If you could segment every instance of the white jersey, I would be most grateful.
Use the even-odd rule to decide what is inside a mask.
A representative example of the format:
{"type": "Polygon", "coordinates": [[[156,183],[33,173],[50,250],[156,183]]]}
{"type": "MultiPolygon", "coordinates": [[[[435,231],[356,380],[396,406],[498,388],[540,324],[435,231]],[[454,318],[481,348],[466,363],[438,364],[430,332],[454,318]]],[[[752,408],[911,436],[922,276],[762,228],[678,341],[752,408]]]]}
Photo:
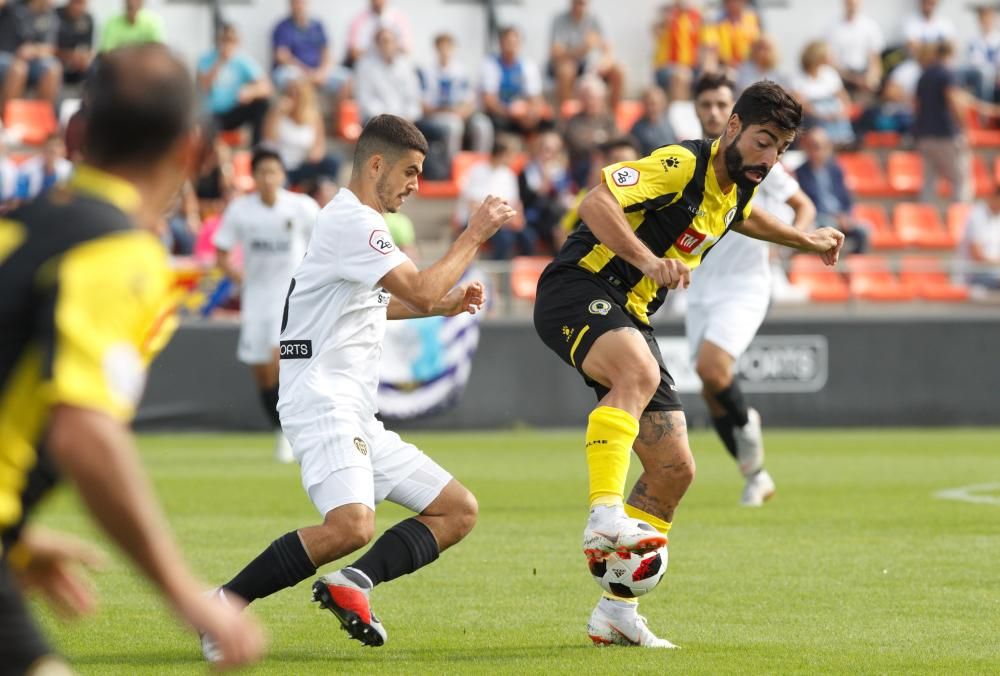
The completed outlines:
{"type": "Polygon", "coordinates": [[[239,197],[230,202],[223,214],[220,225],[212,240],[216,248],[228,251],[241,244],[243,259],[243,286],[241,294],[241,315],[244,320],[253,322],[280,317],[283,303],[293,271],[305,254],[320,207],[311,197],[280,189],[273,206],[265,205],[257,193],[239,197]]]}
{"type": "Polygon", "coordinates": [[[292,276],[280,340],[280,385],[278,410],[283,420],[304,413],[317,414],[334,409],[365,417],[373,417],[377,410],[376,399],[379,369],[390,295],[377,286],[380,279],[393,269],[409,260],[394,244],[382,215],[361,203],[349,189],[341,188],[337,195],[320,213],[308,253],[292,276]]]}
{"type": "MultiPolygon", "coordinates": [[[[770,297],[769,243],[739,234],[735,231],[727,234],[712,248],[699,267],[694,270],[688,292],[688,302],[692,304],[713,302],[720,295],[743,294],[750,293],[770,297]]],[[[753,208],[761,208],[787,223],[795,216],[786,201],[799,191],[799,184],[779,162],[772,169],[759,187],[752,203],[753,208]]]]}

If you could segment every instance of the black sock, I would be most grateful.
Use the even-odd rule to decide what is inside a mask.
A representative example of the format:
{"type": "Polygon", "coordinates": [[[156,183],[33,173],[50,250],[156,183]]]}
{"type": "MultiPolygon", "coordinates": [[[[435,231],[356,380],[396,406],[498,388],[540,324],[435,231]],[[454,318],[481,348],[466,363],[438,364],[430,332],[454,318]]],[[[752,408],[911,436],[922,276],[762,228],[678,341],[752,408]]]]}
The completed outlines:
{"type": "Polygon", "coordinates": [[[740,427],[744,427],[749,421],[747,405],[743,397],[743,393],[734,379],[729,387],[713,395],[718,402],[723,406],[735,426],[740,427]]]}
{"type": "Polygon", "coordinates": [[[713,424],[720,438],[723,442],[730,455],[737,460],[737,451],[734,433],[734,422],[728,414],[721,417],[712,418],[713,424]]]}
{"type": "Polygon", "coordinates": [[[272,388],[259,390],[260,399],[265,412],[268,416],[275,428],[280,428],[280,419],[278,414],[277,407],[279,396],[279,389],[277,385],[272,388]]]}
{"type": "Polygon", "coordinates": [[[437,559],[439,555],[439,549],[433,534],[425,524],[414,517],[398,523],[386,531],[365,554],[349,567],[364,573],[371,581],[374,586],[413,572],[437,559]]]}
{"type": "Polygon", "coordinates": [[[316,569],[305,550],[297,531],[292,531],[275,540],[229,582],[223,585],[223,589],[245,599],[247,603],[263,598],[283,589],[292,587],[315,573],[316,569]]]}

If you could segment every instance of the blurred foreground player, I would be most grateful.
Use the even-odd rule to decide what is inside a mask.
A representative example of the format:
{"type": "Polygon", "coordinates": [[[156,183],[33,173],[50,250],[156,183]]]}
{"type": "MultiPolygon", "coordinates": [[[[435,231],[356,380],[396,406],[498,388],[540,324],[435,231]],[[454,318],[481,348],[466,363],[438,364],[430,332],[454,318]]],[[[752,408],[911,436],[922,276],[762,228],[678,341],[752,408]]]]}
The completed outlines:
{"type": "Polygon", "coordinates": [[[254,620],[202,594],[204,587],[191,575],[152,496],[152,488],[141,469],[128,426],[141,395],[148,363],[166,342],[174,326],[170,298],[172,279],[165,252],[150,229],[181,186],[196,150],[197,134],[192,130],[193,84],[185,66],[162,45],[146,45],[109,52],[101,57],[87,84],[83,161],[68,184],[9,214],[0,224],[0,442],[0,672],[17,674],[70,673],[35,627],[22,599],[22,583],[33,585],[58,602],[76,595],[74,610],[87,610],[93,603],[73,571],[73,560],[88,557],[69,540],[56,534],[42,535],[26,524],[33,509],[63,473],[69,477],[96,520],[154,584],[184,621],[218,640],[226,667],[252,662],[262,654],[263,637],[254,620]]]}
{"type": "MultiPolygon", "coordinates": [[[[734,374],[737,361],[749,346],[767,314],[771,293],[771,268],[768,242],[733,233],[721,240],[694,274],[687,295],[688,305],[685,314],[685,328],[691,356],[703,385],[702,395],[713,421],[713,425],[727,450],[736,461],[745,480],[740,504],[751,507],[760,506],[775,493],[775,483],[764,466],[764,448],[760,414],[747,404],[734,374]]],[[[816,212],[814,204],[779,161],[761,183],[754,200],[754,208],[762,209],[802,230],[812,226],[816,212]]],[[[734,105],[733,84],[723,75],[705,74],[695,84],[695,107],[705,138],[720,138],[725,132],[734,105]]]]}
{"type": "Polygon", "coordinates": [[[253,193],[236,198],[227,205],[213,239],[219,266],[229,278],[241,286],[240,327],[237,358],[252,369],[262,404],[276,431],[275,458],[281,462],[293,462],[291,448],[281,430],[277,411],[278,395],[278,347],[283,299],[293,272],[303,257],[320,207],[311,197],[284,189],[286,173],[279,154],[267,148],[257,148],[253,154],[250,165],[256,188],[253,193]],[[242,249],[242,270],[235,265],[231,254],[237,245],[242,249]]]}
{"type": "MultiPolygon", "coordinates": [[[[694,461],[688,442],[686,422],[673,380],[664,364],[648,317],[664,303],[668,289],[689,285],[690,271],[728,230],[818,254],[831,266],[837,259],[844,235],[828,228],[805,234],[750,206],[756,189],[793,140],[801,120],[801,106],[774,83],[758,83],[746,89],[735,106],[722,137],[661,147],[645,158],[604,167],[602,182],[591,190],[580,205],[581,223],[540,278],[534,313],[535,328],[545,344],[582,375],[598,396],[599,404],[589,415],[586,437],[590,514],[583,536],[583,552],[591,560],[602,559],[612,552],[643,552],[665,546],[675,510],[694,477],[694,461]],[[624,505],[625,482],[633,447],[644,469],[624,505]]],[[[592,614],[587,632],[596,645],[618,644],[658,648],[676,647],[650,631],[632,600],[603,597],[592,614]]]]}
{"type": "MultiPolygon", "coordinates": [[[[293,586],[315,574],[316,569],[368,545],[374,534],[376,505],[386,499],[418,514],[389,528],[364,555],[342,570],[322,577],[313,584],[314,599],[336,615],[350,636],[369,646],[383,646],[388,634],[368,603],[372,588],[428,565],[472,530],[479,510],[474,496],[433,460],[386,429],[376,417],[379,363],[387,320],[478,311],[485,297],[479,281],[455,286],[483,243],[514,215],[513,209],[494,196],[487,196],[445,255],[430,267],[421,271],[397,248],[382,215],[395,212],[416,189],[428,147],[425,138],[413,124],[395,115],[378,115],[365,126],[356,147],[351,180],[321,212],[306,257],[294,273],[285,303],[280,346],[280,418],[301,469],[302,484],[324,522],[283,534],[218,591],[220,597],[244,604],[293,586]]],[[[203,653],[210,662],[216,658],[214,640],[202,640],[203,653]]]]}

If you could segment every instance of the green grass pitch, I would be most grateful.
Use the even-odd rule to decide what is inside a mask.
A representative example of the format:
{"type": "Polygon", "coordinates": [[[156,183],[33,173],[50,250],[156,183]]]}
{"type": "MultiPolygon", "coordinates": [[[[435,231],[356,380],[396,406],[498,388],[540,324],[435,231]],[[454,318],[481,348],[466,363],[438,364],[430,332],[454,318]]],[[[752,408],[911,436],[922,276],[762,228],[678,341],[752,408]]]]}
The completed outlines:
{"type": "MultiPolygon", "coordinates": [[[[310,605],[308,581],[253,605],[272,638],[269,655],[251,674],[404,674],[769,673],[1000,673],[1000,505],[935,498],[937,490],[994,482],[995,502],[1000,503],[1000,430],[766,431],[769,469],[778,483],[778,495],[761,510],[746,510],[737,505],[742,483],[730,459],[707,431],[692,433],[699,473],[676,517],[670,545],[670,568],[660,587],[640,604],[654,631],[683,647],[678,652],[591,647],[584,628],[599,593],[579,553],[586,490],[582,432],[425,433],[408,435],[474,491],[480,502],[480,523],[469,538],[426,569],[378,588],[372,599],[390,634],[386,647],[371,650],[347,639],[332,616],[310,605]]],[[[278,535],[318,520],[299,483],[297,468],[272,463],[269,435],[143,435],[141,450],[186,555],[206,581],[223,582],[278,535]]],[[[39,609],[46,631],[82,674],[205,674],[196,639],[178,626],[146,584],[118,556],[95,580],[103,603],[96,616],[68,625],[39,609]]],[[[67,490],[45,505],[42,522],[90,536],[95,532],[67,490]]],[[[388,504],[379,509],[380,530],[405,516],[401,509],[388,504]]]]}

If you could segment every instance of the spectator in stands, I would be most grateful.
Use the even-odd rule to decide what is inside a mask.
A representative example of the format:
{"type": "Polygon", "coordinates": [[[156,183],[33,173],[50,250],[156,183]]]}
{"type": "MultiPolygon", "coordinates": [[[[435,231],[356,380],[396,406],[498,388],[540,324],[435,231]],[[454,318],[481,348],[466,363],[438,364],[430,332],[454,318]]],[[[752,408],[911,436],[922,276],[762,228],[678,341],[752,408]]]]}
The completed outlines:
{"type": "Polygon", "coordinates": [[[150,42],[164,42],[163,22],[160,16],[144,8],[144,0],[124,0],[125,11],[121,14],[111,18],[105,23],[101,32],[99,51],[103,52],[112,50],[125,45],[150,42]]]}
{"type": "Polygon", "coordinates": [[[958,248],[959,267],[967,283],[975,287],[995,290],[1000,289],[1000,188],[984,200],[977,202],[970,211],[963,235],[958,248]]]}
{"type": "Polygon", "coordinates": [[[355,16],[350,23],[348,34],[348,52],[344,64],[352,68],[357,61],[375,46],[376,33],[383,28],[389,29],[394,33],[399,50],[405,53],[411,53],[412,43],[410,21],[406,15],[396,8],[387,7],[388,0],[370,0],[370,6],[355,16]]]}
{"type": "Polygon", "coordinates": [[[11,7],[0,16],[0,38],[0,69],[3,75],[3,101],[20,98],[28,87],[35,88],[38,98],[51,102],[54,106],[59,95],[62,81],[62,69],[56,54],[58,31],[58,18],[51,6],[51,0],[31,0],[11,7]]]}
{"type": "Polygon", "coordinates": [[[48,137],[43,146],[41,154],[32,157],[22,163],[19,169],[17,195],[18,199],[25,200],[32,199],[47,192],[54,187],[65,182],[73,171],[73,165],[66,157],[66,148],[61,135],[56,131],[48,137]]]}
{"type": "Polygon", "coordinates": [[[421,89],[417,69],[408,55],[400,51],[395,31],[389,28],[380,28],[375,35],[376,49],[363,56],[356,64],[356,96],[360,114],[364,123],[379,114],[393,114],[415,123],[428,140],[429,150],[423,165],[423,176],[430,180],[446,179],[450,174],[450,158],[447,151],[447,129],[439,124],[424,118],[421,89]]]}
{"type": "Polygon", "coordinates": [[[562,138],[555,130],[551,129],[538,133],[530,144],[531,156],[518,177],[519,194],[527,227],[533,230],[538,241],[546,246],[551,254],[558,250],[556,243],[561,220],[574,198],[575,193],[569,171],[568,159],[565,153],[562,138]]]}
{"type": "Polygon", "coordinates": [[[92,16],[87,10],[87,0],[67,0],[66,4],[57,10],[59,22],[57,45],[59,58],[63,69],[63,81],[68,84],[76,84],[84,79],[90,67],[94,57],[93,39],[94,23],[92,16]]]}
{"type": "Polygon", "coordinates": [[[581,110],[567,121],[564,134],[567,146],[572,176],[579,183],[583,183],[590,172],[590,166],[593,150],[601,144],[617,136],[618,132],[614,115],[609,109],[607,99],[606,87],[601,79],[594,76],[588,76],[580,79],[578,90],[578,96],[581,102],[581,110]]]}
{"type": "Polygon", "coordinates": [[[844,251],[851,253],[867,252],[870,226],[853,218],[853,199],[845,181],[843,171],[834,156],[832,143],[828,135],[822,127],[814,127],[804,134],[802,144],[807,160],[796,170],[796,177],[802,189],[816,206],[816,227],[835,227],[845,234],[844,251]]]}
{"type": "Polygon", "coordinates": [[[215,49],[204,55],[198,62],[197,74],[198,86],[205,98],[207,110],[212,114],[219,128],[228,131],[250,123],[252,131],[252,143],[256,146],[261,140],[264,120],[268,110],[269,98],[273,91],[270,81],[260,65],[247,54],[239,50],[239,36],[235,26],[231,24],[224,24],[220,28],[215,49]]]}
{"type": "Polygon", "coordinates": [[[695,108],[692,89],[692,73],[689,69],[681,67],[675,67],[671,75],[669,92],[668,117],[670,125],[678,141],[701,138],[702,131],[695,108]]]}
{"type": "Polygon", "coordinates": [[[740,66],[737,74],[735,94],[738,98],[740,92],[753,83],[764,80],[769,80],[785,86],[785,78],[778,70],[779,57],[776,45],[772,37],[766,34],[762,34],[752,45],[750,58],[740,66]]]}
{"type": "Polygon", "coordinates": [[[193,255],[194,247],[201,224],[199,205],[196,193],[190,182],[186,182],[167,210],[161,238],[165,247],[172,255],[181,256],[193,255]]]}
{"type": "Polygon", "coordinates": [[[951,42],[945,41],[938,44],[935,57],[925,68],[917,84],[916,95],[916,112],[913,129],[917,149],[923,157],[924,179],[921,197],[922,201],[932,201],[935,197],[938,175],[944,176],[951,185],[955,199],[961,202],[969,202],[973,198],[971,175],[971,152],[967,141],[965,112],[968,101],[966,95],[958,85],[956,77],[950,63],[954,51],[951,42]]]}
{"type": "Polygon", "coordinates": [[[693,72],[699,67],[700,45],[700,36],[702,29],[702,16],[695,3],[690,0],[674,0],[673,4],[661,6],[659,23],[654,27],[655,43],[654,66],[656,83],[663,89],[668,89],[672,70],[679,66],[693,72]]]}
{"type": "Polygon", "coordinates": [[[233,163],[231,150],[214,132],[210,125],[207,125],[207,137],[204,142],[204,152],[198,164],[197,175],[194,181],[195,192],[199,202],[199,210],[204,218],[216,216],[222,212],[227,202],[235,192],[233,163]]]}
{"type": "Polygon", "coordinates": [[[668,109],[668,102],[665,92],[658,86],[649,86],[643,93],[644,114],[632,127],[630,134],[636,141],[643,155],[647,155],[657,148],[666,145],[676,143],[677,139],[673,129],[670,124],[668,109]]]}
{"type": "Polygon", "coordinates": [[[882,77],[882,67],[881,54],[885,47],[883,32],[877,22],[867,15],[860,12],[861,0],[844,0],[845,16],[835,23],[827,35],[831,53],[831,61],[841,77],[849,94],[858,98],[870,100],[878,90],[882,77]]]}
{"type": "Polygon", "coordinates": [[[488,116],[476,110],[476,94],[464,65],[454,57],[455,41],[451,34],[443,33],[436,36],[434,40],[436,60],[433,66],[422,71],[423,103],[424,116],[428,121],[445,129],[447,134],[446,141],[448,157],[452,157],[461,150],[464,135],[468,133],[470,150],[481,152],[489,152],[493,144],[493,128],[488,116]]]}
{"type": "Polygon", "coordinates": [[[549,68],[555,80],[556,90],[556,112],[560,114],[562,103],[571,97],[578,78],[585,73],[597,74],[608,84],[609,101],[612,111],[621,99],[624,82],[623,66],[615,60],[611,45],[603,35],[601,27],[596,17],[588,11],[588,0],[571,0],[569,11],[556,16],[551,26],[549,68]]]}
{"type": "Polygon", "coordinates": [[[489,258],[496,260],[508,260],[515,255],[533,255],[535,248],[535,231],[525,227],[524,215],[520,203],[517,174],[510,168],[514,157],[515,141],[502,135],[497,137],[489,159],[472,167],[466,177],[456,204],[456,223],[465,228],[470,214],[490,195],[502,198],[515,209],[516,215],[501,228],[489,241],[489,258]]]}
{"type": "Polygon", "coordinates": [[[285,168],[288,181],[291,186],[299,187],[310,181],[329,181],[337,184],[341,159],[328,150],[322,113],[316,101],[315,90],[311,81],[304,76],[288,81],[283,93],[272,107],[266,118],[264,133],[265,141],[278,152],[285,168]]]}
{"type": "Polygon", "coordinates": [[[0,213],[5,213],[17,205],[17,194],[19,171],[17,166],[8,154],[8,149],[2,132],[0,132],[0,213]]]}
{"type": "Polygon", "coordinates": [[[843,147],[852,144],[855,138],[848,114],[849,100],[842,81],[836,70],[829,64],[829,51],[825,42],[818,40],[807,44],[802,53],[801,60],[802,73],[792,81],[792,90],[802,105],[807,126],[818,125],[825,129],[836,146],[843,147]]]}
{"type": "Polygon", "coordinates": [[[272,33],[273,80],[278,90],[284,90],[288,82],[303,76],[317,89],[335,95],[341,95],[344,88],[350,81],[350,71],[342,66],[334,66],[331,58],[327,37],[322,21],[309,17],[307,0],[290,0],[290,16],[279,22],[272,33]]]}
{"type": "Polygon", "coordinates": [[[481,84],[484,108],[491,119],[496,130],[526,134],[535,131],[541,122],[543,109],[541,74],[536,63],[530,59],[521,55],[521,35],[515,27],[504,27],[499,32],[500,53],[486,58],[482,64],[481,84]]]}
{"type": "Polygon", "coordinates": [[[915,110],[915,102],[916,86],[923,71],[924,65],[929,62],[936,47],[924,45],[916,47],[916,55],[907,58],[890,70],[885,79],[876,104],[866,110],[858,125],[861,130],[895,131],[904,134],[909,134],[913,121],[915,110]]]}
{"type": "Polygon", "coordinates": [[[701,41],[706,50],[703,61],[703,71],[713,71],[728,68],[735,72],[749,56],[752,44],[760,35],[760,24],[756,11],[746,6],[746,0],[723,0],[721,13],[714,23],[706,26],[703,31],[701,41]]]}
{"type": "Polygon", "coordinates": [[[996,8],[992,5],[979,5],[974,8],[977,14],[978,34],[968,43],[965,64],[958,72],[963,85],[967,87],[980,99],[993,102],[996,100],[998,76],[1000,72],[1000,32],[996,25],[996,8]]]}
{"type": "Polygon", "coordinates": [[[401,212],[383,213],[383,217],[389,230],[390,235],[394,244],[405,254],[413,260],[419,260],[419,250],[417,246],[415,228],[413,222],[408,216],[401,212]]]}
{"type": "Polygon", "coordinates": [[[911,53],[915,54],[916,48],[921,45],[928,44],[937,44],[944,40],[953,40],[955,36],[955,27],[949,18],[937,13],[938,0],[918,0],[920,10],[908,17],[903,25],[903,34],[911,53]]]}

